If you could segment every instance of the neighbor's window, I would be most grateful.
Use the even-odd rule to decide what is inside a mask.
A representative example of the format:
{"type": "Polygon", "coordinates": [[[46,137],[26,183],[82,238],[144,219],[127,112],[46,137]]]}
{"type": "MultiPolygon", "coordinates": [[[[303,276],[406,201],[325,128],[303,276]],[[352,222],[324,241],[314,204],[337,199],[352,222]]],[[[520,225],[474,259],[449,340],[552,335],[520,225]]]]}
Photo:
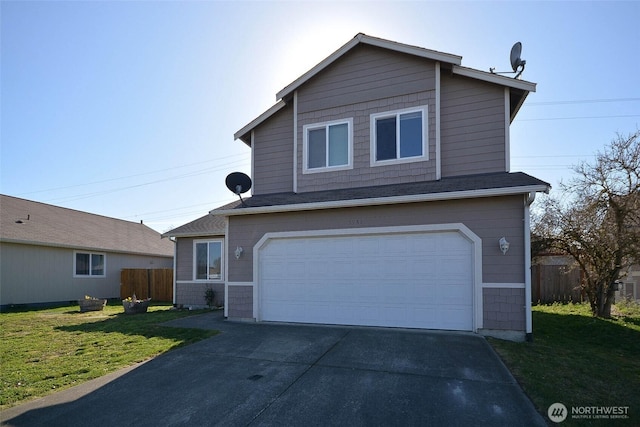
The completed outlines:
{"type": "Polygon", "coordinates": [[[352,137],[352,119],[308,125],[303,126],[304,140],[304,146],[303,150],[304,158],[304,162],[303,173],[309,173],[330,170],[343,169],[347,169],[351,167],[352,137]]]}
{"type": "Polygon", "coordinates": [[[392,112],[379,113],[371,115],[371,126],[372,146],[371,155],[373,164],[380,162],[411,161],[427,157],[426,145],[427,135],[427,106],[392,112]]]}
{"type": "Polygon", "coordinates": [[[75,252],[74,267],[74,277],[105,277],[105,265],[106,255],[102,253],[75,252]]]}
{"type": "Polygon", "coordinates": [[[223,274],[223,245],[221,240],[214,240],[210,241],[194,241],[194,280],[222,280],[223,274]]]}

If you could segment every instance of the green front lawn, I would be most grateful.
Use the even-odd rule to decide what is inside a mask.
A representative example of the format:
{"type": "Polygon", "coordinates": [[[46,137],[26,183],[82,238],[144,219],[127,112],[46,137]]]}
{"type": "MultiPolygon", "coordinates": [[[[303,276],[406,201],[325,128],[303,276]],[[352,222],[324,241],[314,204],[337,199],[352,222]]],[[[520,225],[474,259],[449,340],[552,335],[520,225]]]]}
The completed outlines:
{"type": "Polygon", "coordinates": [[[563,403],[569,411],[569,416],[562,426],[581,425],[640,425],[640,305],[626,302],[612,309],[613,318],[608,320],[591,317],[589,306],[585,304],[556,304],[549,306],[533,306],[533,343],[515,343],[493,339],[489,340],[540,412],[546,416],[548,407],[555,402],[563,403]],[[628,420],[597,419],[572,419],[572,407],[611,407],[629,407],[628,420]]]}
{"type": "Polygon", "coordinates": [[[215,331],[166,327],[158,324],[205,311],[181,311],[171,310],[169,305],[151,306],[146,314],[124,315],[122,304],[105,307],[103,311],[80,313],[77,306],[73,306],[50,309],[9,312],[0,314],[0,410],[5,408],[70,387],[153,357],[172,349],[215,335],[215,331]]]}

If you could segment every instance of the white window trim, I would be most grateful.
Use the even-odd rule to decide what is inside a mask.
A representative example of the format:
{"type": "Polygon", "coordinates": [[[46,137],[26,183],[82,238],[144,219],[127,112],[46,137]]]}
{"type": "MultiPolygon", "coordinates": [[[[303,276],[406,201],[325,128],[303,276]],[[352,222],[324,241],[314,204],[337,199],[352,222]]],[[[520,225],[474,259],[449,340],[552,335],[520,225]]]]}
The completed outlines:
{"type": "MultiPolygon", "coordinates": [[[[327,172],[353,169],[353,118],[349,118],[345,119],[342,119],[318,123],[309,124],[303,126],[303,174],[307,174],[327,172]],[[325,128],[327,137],[329,136],[328,127],[334,125],[339,125],[342,124],[347,124],[348,128],[348,143],[347,165],[328,166],[315,168],[308,168],[308,131],[311,130],[325,128]]],[[[328,159],[329,153],[327,140],[327,148],[326,153],[327,159],[326,164],[328,165],[328,159]]]]}
{"type": "Polygon", "coordinates": [[[199,283],[208,282],[223,283],[225,279],[225,263],[226,257],[224,239],[194,239],[193,243],[192,260],[192,280],[199,283]],[[199,243],[220,243],[221,247],[221,270],[219,279],[197,279],[197,275],[196,250],[196,245],[199,243]]]}
{"type": "MultiPolygon", "coordinates": [[[[370,134],[371,138],[370,151],[370,163],[371,167],[415,162],[429,160],[428,151],[428,105],[414,107],[403,109],[370,114],[370,134]],[[392,159],[377,161],[376,156],[377,148],[376,120],[380,118],[387,118],[395,116],[397,121],[400,115],[414,112],[422,112],[422,155],[410,157],[392,159]]],[[[397,156],[400,152],[400,126],[396,127],[397,136],[396,141],[397,147],[397,156]]]]}
{"type": "Polygon", "coordinates": [[[106,278],[107,266],[107,258],[106,253],[100,252],[85,251],[79,250],[73,251],[73,278],[106,278]],[[85,275],[81,275],[76,273],[77,269],[76,268],[77,254],[86,254],[90,255],[89,266],[89,274],[85,275]],[[91,255],[99,255],[103,256],[104,263],[103,268],[103,275],[91,275],[91,255]]]}

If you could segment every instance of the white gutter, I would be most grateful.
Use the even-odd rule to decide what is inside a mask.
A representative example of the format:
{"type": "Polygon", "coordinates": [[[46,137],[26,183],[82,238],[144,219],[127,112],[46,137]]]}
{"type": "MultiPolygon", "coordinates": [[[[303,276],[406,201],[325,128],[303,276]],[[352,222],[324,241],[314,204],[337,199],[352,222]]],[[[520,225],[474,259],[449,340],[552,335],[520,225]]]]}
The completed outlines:
{"type": "Polygon", "coordinates": [[[359,199],[354,199],[324,202],[318,202],[291,204],[272,206],[257,207],[253,208],[250,207],[238,209],[214,210],[210,211],[209,214],[220,216],[232,216],[299,211],[319,210],[339,208],[357,207],[422,202],[472,198],[504,196],[540,192],[548,192],[549,188],[545,185],[530,185],[528,186],[512,187],[477,190],[471,190],[437,193],[359,199]]]}
{"type": "Polygon", "coordinates": [[[532,300],[531,267],[531,246],[530,223],[530,206],[536,198],[536,192],[530,192],[525,199],[524,210],[524,255],[525,277],[525,335],[527,342],[532,340],[532,300]]]}
{"type": "Polygon", "coordinates": [[[528,81],[511,78],[475,69],[454,65],[451,73],[459,75],[497,84],[508,87],[522,90],[530,92],[536,92],[536,84],[528,81]]]}

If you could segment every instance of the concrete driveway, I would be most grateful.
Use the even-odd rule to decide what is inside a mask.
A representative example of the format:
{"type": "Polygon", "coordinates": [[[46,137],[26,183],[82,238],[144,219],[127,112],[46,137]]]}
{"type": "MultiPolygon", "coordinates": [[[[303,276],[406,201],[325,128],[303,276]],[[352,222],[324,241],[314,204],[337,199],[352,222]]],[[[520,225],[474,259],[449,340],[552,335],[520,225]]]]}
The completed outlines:
{"type": "Polygon", "coordinates": [[[485,340],[477,335],[388,329],[269,324],[242,324],[223,321],[219,312],[172,321],[171,326],[216,329],[223,331],[220,335],[168,353],[140,365],[2,412],[2,426],[128,426],[219,425],[347,426],[403,425],[545,426],[545,422],[485,340]]]}

